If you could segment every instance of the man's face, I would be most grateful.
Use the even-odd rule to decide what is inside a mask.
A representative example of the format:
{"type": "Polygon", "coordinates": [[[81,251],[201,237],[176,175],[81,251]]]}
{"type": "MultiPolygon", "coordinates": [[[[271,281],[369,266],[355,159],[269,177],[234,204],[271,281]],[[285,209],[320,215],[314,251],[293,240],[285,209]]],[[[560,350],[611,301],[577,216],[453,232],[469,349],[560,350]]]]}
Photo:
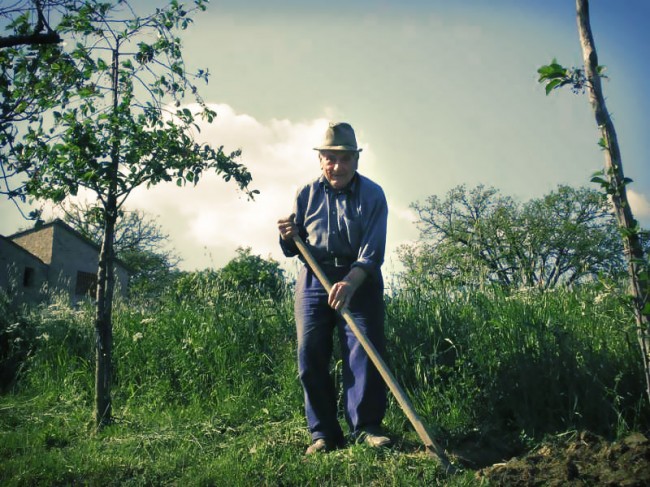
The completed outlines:
{"type": "Polygon", "coordinates": [[[354,151],[338,151],[324,150],[319,152],[319,156],[321,167],[323,174],[327,180],[334,189],[343,189],[350,183],[358,167],[358,152],[354,151]]]}

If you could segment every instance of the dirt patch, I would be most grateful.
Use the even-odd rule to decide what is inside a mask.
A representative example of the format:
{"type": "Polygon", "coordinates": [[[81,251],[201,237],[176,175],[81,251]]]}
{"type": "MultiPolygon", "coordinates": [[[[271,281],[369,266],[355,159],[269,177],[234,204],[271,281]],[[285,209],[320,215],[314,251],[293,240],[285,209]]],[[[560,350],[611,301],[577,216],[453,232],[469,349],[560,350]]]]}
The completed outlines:
{"type": "Polygon", "coordinates": [[[513,486],[579,486],[587,485],[610,486],[650,486],[650,442],[646,436],[640,433],[634,433],[616,442],[609,442],[595,435],[585,432],[572,437],[545,443],[535,450],[520,457],[477,470],[477,478],[489,480],[491,484],[513,486]]]}

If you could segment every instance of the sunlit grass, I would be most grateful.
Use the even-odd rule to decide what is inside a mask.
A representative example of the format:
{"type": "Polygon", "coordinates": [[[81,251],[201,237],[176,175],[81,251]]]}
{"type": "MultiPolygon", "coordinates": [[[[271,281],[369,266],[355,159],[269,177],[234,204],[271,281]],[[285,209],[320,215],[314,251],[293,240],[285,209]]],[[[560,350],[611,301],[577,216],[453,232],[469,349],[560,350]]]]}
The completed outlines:
{"type": "MultiPolygon", "coordinates": [[[[181,293],[172,293],[155,304],[117,303],[114,318],[115,351],[114,424],[97,433],[92,423],[94,371],[93,356],[92,308],[73,310],[59,304],[20,314],[3,311],[2,342],[11,344],[2,363],[16,370],[10,388],[0,398],[0,484],[14,485],[475,485],[471,470],[448,478],[422,449],[417,436],[395,401],[391,399],[385,426],[396,443],[392,449],[378,452],[356,444],[330,454],[305,459],[303,452],[309,441],[302,410],[302,396],[295,365],[295,335],[290,296],[277,301],[258,294],[230,293],[204,275],[181,293]]],[[[556,432],[585,429],[611,436],[649,425],[637,348],[624,300],[610,288],[596,286],[542,293],[533,290],[505,294],[497,289],[457,290],[439,284],[420,289],[405,289],[387,298],[388,364],[437,439],[452,450],[466,438],[516,438],[525,443],[556,432]]]]}

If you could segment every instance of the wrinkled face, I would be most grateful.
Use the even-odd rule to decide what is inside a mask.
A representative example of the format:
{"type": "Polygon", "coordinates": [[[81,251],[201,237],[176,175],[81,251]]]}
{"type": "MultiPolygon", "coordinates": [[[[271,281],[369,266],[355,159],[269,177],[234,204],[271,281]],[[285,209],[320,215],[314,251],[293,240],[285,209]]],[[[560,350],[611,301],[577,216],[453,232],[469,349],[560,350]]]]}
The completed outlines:
{"type": "Polygon", "coordinates": [[[344,189],[351,181],[357,171],[359,154],[355,151],[342,151],[324,150],[319,152],[320,163],[323,174],[327,180],[334,189],[344,189]]]}

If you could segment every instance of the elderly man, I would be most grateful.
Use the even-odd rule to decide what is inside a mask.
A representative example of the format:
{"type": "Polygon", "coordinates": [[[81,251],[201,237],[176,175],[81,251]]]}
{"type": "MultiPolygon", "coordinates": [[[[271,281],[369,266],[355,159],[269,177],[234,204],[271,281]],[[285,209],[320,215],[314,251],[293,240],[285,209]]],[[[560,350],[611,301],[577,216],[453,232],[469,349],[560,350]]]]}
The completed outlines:
{"type": "Polygon", "coordinates": [[[329,295],[306,264],[302,269],[296,282],[295,315],[297,328],[299,376],[304,390],[306,417],[313,441],[305,453],[326,452],[344,446],[344,436],[337,417],[337,392],[329,371],[333,347],[333,330],[337,327],[342,357],[343,399],[346,419],[352,438],[376,447],[388,445],[391,440],[380,431],[386,407],[386,386],[363,348],[338,312],[347,306],[362,331],[383,356],[385,350],[383,284],[381,268],[384,258],[387,221],[387,203],[381,187],[357,172],[360,149],[352,127],[346,123],[331,123],[326,131],[323,143],[317,148],[322,175],[298,190],[292,216],[278,220],[280,244],[286,257],[300,254],[292,238],[301,235],[333,284],[329,295]]]}

